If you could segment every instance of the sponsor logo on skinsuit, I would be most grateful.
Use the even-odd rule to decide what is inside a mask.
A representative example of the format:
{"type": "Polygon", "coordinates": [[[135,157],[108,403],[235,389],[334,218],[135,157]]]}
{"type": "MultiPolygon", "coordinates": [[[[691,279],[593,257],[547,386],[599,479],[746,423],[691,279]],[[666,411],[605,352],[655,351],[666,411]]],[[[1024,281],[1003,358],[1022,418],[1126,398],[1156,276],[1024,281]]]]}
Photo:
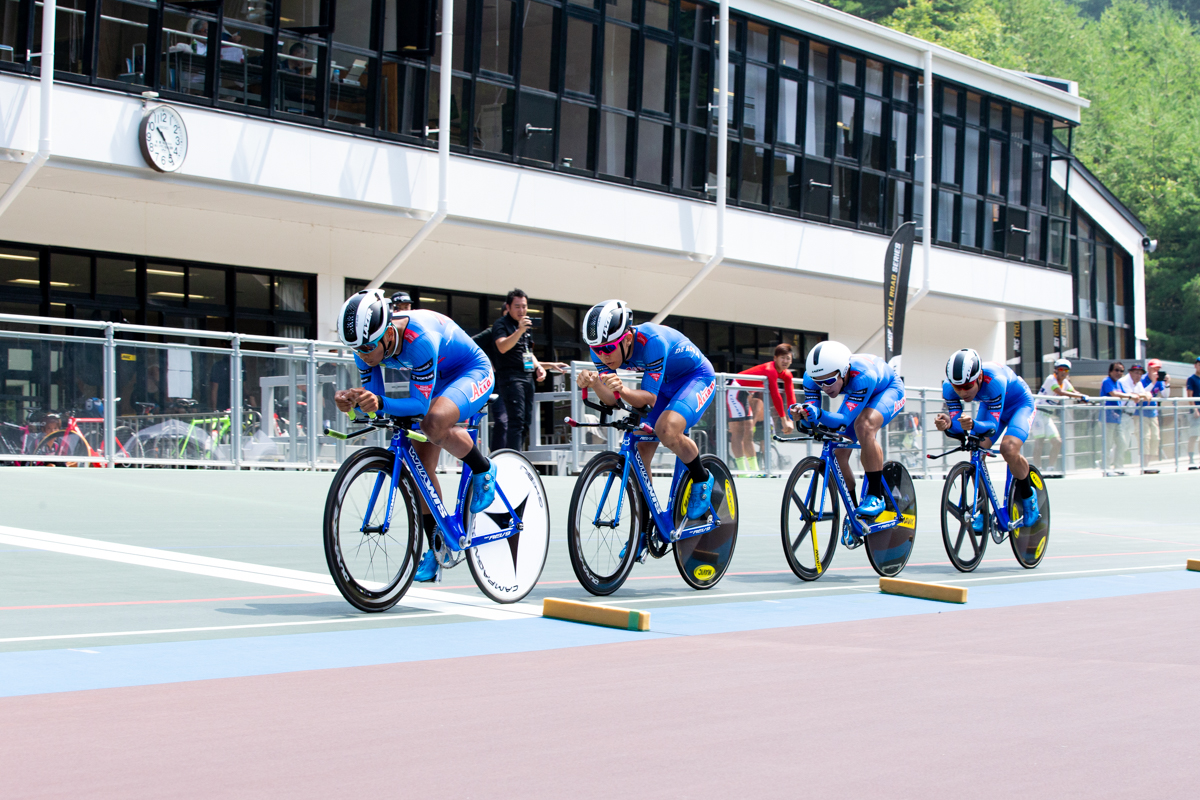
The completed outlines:
{"type": "Polygon", "coordinates": [[[420,334],[412,329],[411,327],[406,327],[404,334],[404,338],[406,342],[411,342],[418,338],[420,334]]]}
{"type": "Polygon", "coordinates": [[[858,407],[858,403],[847,402],[845,405],[847,411],[854,411],[858,407]]]}
{"type": "Polygon", "coordinates": [[[428,399],[432,393],[433,387],[431,384],[420,384],[416,387],[424,397],[428,399]]]}
{"type": "Polygon", "coordinates": [[[709,399],[715,388],[715,379],[702,391],[697,393],[697,409],[701,408],[707,401],[709,399]]]}
{"type": "Polygon", "coordinates": [[[660,379],[661,373],[659,372],[652,372],[647,374],[652,381],[657,381],[660,379]]]}
{"type": "Polygon", "coordinates": [[[903,396],[895,402],[893,412],[897,413],[904,407],[906,400],[903,396]]]}
{"type": "Polygon", "coordinates": [[[470,398],[472,402],[483,396],[491,390],[493,383],[493,377],[489,374],[486,378],[480,381],[476,381],[472,383],[472,390],[470,398]]]}
{"type": "Polygon", "coordinates": [[[648,337],[643,332],[638,332],[636,335],[636,339],[638,344],[644,346],[648,341],[648,337]]]}
{"type": "Polygon", "coordinates": [[[716,569],[710,565],[700,565],[693,570],[693,574],[697,580],[706,581],[712,578],[716,573],[716,569]]]}

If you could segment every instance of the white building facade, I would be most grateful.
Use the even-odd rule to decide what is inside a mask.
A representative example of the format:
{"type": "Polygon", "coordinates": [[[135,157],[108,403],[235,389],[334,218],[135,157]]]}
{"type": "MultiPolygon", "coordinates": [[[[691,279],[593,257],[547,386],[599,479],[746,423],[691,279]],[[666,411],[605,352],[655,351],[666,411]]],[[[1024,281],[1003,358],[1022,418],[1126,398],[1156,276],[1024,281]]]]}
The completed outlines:
{"type": "MultiPolygon", "coordinates": [[[[1067,85],[1018,75],[804,0],[736,0],[730,3],[726,137],[718,137],[719,7],[685,0],[568,1],[454,0],[446,217],[387,279],[386,286],[409,289],[420,306],[442,309],[472,333],[491,322],[506,291],[520,286],[547,321],[537,334],[542,356],[560,361],[580,356],[580,310],[610,296],[626,299],[647,319],[664,309],[718,249],[718,141],[728,141],[723,260],[669,316],[725,371],[767,360],[774,345],[787,340],[801,350],[826,337],[881,353],[883,255],[888,237],[905,219],[934,229],[928,261],[919,242],[913,261],[912,290],[927,289],[908,314],[903,372],[910,385],[937,385],[948,353],[969,345],[993,360],[1016,362],[1032,384],[1057,352],[1097,360],[1141,356],[1145,337],[1142,225],[1069,155],[1070,132],[1087,102],[1067,85]]],[[[327,339],[346,295],[374,279],[439,208],[439,55],[404,49],[412,8],[394,0],[338,0],[335,17],[327,0],[232,0],[187,8],[164,3],[71,0],[58,6],[48,159],[0,216],[0,311],[327,339]],[[138,144],[145,111],[166,104],[179,112],[188,130],[187,158],[175,173],[151,170],[138,144]]],[[[44,95],[37,79],[41,2],[6,0],[1,36],[0,127],[0,183],[13,182],[37,151],[44,95]]]]}

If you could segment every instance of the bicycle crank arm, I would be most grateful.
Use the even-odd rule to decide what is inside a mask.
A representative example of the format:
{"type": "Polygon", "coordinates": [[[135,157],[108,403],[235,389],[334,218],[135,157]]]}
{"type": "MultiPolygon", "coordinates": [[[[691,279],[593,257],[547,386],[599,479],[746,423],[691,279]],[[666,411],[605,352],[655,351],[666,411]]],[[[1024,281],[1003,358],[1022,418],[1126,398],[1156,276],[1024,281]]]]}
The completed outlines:
{"type": "Polygon", "coordinates": [[[673,541],[677,541],[702,535],[715,529],[721,525],[721,521],[714,516],[714,520],[693,528],[685,528],[674,536],[673,541]]]}

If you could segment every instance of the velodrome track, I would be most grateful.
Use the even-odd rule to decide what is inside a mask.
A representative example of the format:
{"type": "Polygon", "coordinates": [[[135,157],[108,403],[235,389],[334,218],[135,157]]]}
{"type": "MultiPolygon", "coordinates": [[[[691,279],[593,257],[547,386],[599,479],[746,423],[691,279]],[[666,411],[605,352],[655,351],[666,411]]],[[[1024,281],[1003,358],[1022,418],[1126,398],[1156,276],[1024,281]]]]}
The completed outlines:
{"type": "Polygon", "coordinates": [[[482,598],[463,565],[438,586],[422,586],[386,615],[360,615],[338,596],[325,569],[319,525],[330,474],[140,470],[9,470],[0,473],[0,796],[318,797],[341,791],[450,797],[785,796],[814,793],[841,797],[978,796],[1187,796],[1200,707],[1200,575],[1183,569],[1200,551],[1195,503],[1200,474],[1052,481],[1053,539],[1039,569],[1021,570],[1006,545],[990,547],[985,563],[971,576],[954,572],[942,550],[937,512],[941,481],[918,481],[918,546],[902,577],[970,586],[966,607],[881,595],[863,552],[839,550],[827,576],[802,584],[785,564],[777,531],[782,480],[740,480],[741,530],[730,574],[712,591],[686,589],[669,558],[635,566],[630,582],[608,602],[652,611],[650,633],[621,632],[539,618],[542,596],[588,599],[571,572],[563,536],[572,479],[547,478],[555,533],[541,584],[521,605],[500,607],[482,598]]]}

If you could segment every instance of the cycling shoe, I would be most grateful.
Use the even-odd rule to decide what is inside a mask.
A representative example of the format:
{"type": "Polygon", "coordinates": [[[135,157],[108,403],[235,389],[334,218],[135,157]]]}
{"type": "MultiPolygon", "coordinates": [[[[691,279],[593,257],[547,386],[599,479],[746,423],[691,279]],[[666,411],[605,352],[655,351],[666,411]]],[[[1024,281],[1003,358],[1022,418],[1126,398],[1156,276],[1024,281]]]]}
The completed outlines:
{"type": "Polygon", "coordinates": [[[977,511],[973,516],[971,527],[972,531],[976,534],[980,534],[984,531],[985,515],[983,511],[977,511]]]}
{"type": "Polygon", "coordinates": [[[1020,527],[1031,527],[1037,523],[1040,519],[1040,509],[1036,492],[1021,502],[1023,513],[1023,519],[1020,527]]]}
{"type": "Polygon", "coordinates": [[[856,516],[863,517],[873,517],[877,516],[885,510],[885,504],[883,498],[876,495],[867,495],[855,511],[856,516]]]}
{"type": "Polygon", "coordinates": [[[688,501],[687,512],[688,519],[701,519],[708,513],[710,504],[712,490],[715,483],[715,477],[710,473],[708,480],[701,484],[692,484],[691,493],[688,501]]]}
{"type": "Polygon", "coordinates": [[[470,510],[472,514],[480,513],[489,507],[495,499],[496,467],[493,462],[487,472],[474,475],[472,479],[470,510]]]}
{"type": "Polygon", "coordinates": [[[418,566],[414,577],[414,581],[419,582],[431,582],[436,580],[438,573],[438,562],[434,551],[430,549],[425,551],[418,566]]]}

